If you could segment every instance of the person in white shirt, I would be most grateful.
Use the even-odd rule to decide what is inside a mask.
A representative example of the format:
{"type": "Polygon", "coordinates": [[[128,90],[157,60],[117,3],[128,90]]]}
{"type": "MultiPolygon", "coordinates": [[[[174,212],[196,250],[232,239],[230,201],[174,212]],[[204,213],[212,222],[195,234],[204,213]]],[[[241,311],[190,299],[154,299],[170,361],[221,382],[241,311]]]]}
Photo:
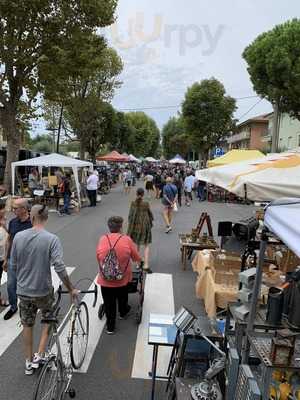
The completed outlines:
{"type": "Polygon", "coordinates": [[[193,190],[195,185],[196,179],[192,174],[191,172],[188,172],[188,174],[185,179],[184,182],[185,201],[185,203],[188,207],[189,206],[191,205],[191,201],[193,200],[192,193],[193,190]]]}
{"type": "Polygon", "coordinates": [[[96,207],[97,197],[97,191],[98,187],[99,179],[98,175],[95,170],[90,174],[90,175],[87,180],[87,191],[90,202],[90,207],[96,207]]]}

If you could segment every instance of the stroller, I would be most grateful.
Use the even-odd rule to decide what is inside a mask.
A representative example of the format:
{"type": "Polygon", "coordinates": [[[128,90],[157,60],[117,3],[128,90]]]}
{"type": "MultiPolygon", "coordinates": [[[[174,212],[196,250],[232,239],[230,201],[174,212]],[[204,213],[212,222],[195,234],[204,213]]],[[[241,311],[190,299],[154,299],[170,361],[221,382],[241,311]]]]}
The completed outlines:
{"type": "MultiPolygon", "coordinates": [[[[143,306],[144,298],[144,273],[142,267],[132,272],[133,277],[132,281],[128,284],[128,294],[133,294],[138,293],[139,298],[138,305],[135,315],[135,319],[138,325],[140,323],[142,319],[143,306]]],[[[102,319],[105,313],[105,308],[103,303],[102,303],[99,308],[98,312],[98,316],[100,320],[102,319]]]]}

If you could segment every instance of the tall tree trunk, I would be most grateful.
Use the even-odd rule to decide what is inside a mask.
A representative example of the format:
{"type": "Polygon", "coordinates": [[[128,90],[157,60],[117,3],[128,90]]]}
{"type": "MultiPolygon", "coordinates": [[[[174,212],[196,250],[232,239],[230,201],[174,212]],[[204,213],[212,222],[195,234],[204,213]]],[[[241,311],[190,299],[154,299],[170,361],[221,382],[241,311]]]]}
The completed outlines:
{"type": "Polygon", "coordinates": [[[77,138],[79,138],[79,158],[82,160],[84,160],[85,156],[85,148],[82,137],[79,135],[77,135],[77,138]]]}
{"type": "Polygon", "coordinates": [[[11,171],[11,163],[17,161],[19,156],[20,144],[20,135],[17,126],[17,120],[15,111],[11,110],[10,112],[6,112],[2,119],[3,130],[4,132],[4,136],[7,142],[6,163],[4,178],[4,184],[10,192],[12,188],[11,171]]]}

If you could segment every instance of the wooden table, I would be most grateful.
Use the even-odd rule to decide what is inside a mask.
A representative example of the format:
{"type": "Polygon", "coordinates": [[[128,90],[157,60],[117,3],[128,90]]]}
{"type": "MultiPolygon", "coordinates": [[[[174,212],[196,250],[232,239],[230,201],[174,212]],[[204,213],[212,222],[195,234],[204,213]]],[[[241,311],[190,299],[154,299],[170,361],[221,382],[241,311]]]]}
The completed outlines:
{"type": "Polygon", "coordinates": [[[194,250],[217,249],[218,245],[214,239],[209,237],[205,240],[201,238],[199,238],[196,242],[191,240],[191,235],[184,235],[180,234],[179,237],[180,241],[180,245],[182,264],[183,270],[186,270],[187,262],[188,258],[191,257],[192,253],[194,250]]]}

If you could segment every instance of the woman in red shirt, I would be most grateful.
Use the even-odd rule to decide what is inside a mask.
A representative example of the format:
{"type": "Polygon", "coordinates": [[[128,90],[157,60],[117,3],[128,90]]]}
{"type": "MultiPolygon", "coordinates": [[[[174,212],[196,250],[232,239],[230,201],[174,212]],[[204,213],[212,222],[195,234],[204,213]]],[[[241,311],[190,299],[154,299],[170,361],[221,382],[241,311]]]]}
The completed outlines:
{"type": "Polygon", "coordinates": [[[116,303],[118,300],[118,308],[121,320],[127,315],[130,310],[130,306],[128,304],[128,292],[127,285],[132,279],[131,259],[132,260],[138,263],[142,261],[136,246],[130,237],[122,234],[123,218],[116,216],[109,218],[108,223],[110,234],[102,236],[98,243],[96,252],[98,261],[100,266],[100,271],[98,275],[97,282],[101,287],[102,294],[107,321],[107,334],[114,334],[115,330],[116,310],[116,303]],[[108,280],[105,276],[101,267],[104,263],[107,256],[112,248],[114,249],[120,269],[122,273],[122,279],[108,280]]]}

